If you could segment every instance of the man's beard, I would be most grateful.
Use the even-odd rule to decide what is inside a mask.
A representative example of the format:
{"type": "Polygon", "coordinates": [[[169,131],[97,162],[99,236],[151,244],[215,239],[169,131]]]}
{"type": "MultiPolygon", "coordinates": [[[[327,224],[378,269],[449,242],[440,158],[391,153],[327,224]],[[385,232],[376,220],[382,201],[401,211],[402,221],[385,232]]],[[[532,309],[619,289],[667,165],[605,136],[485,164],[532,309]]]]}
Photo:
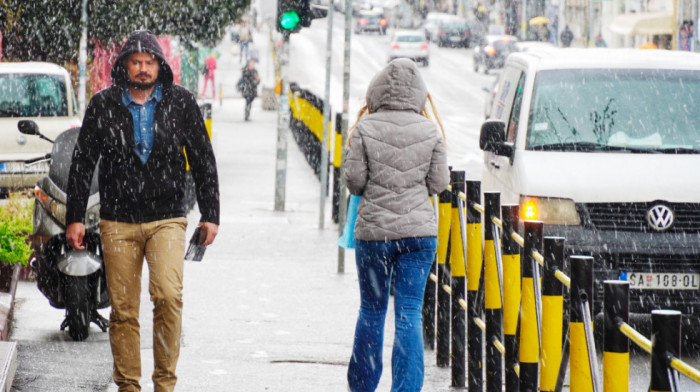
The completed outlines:
{"type": "Polygon", "coordinates": [[[129,86],[138,90],[147,90],[155,86],[156,82],[156,81],[151,82],[147,83],[142,83],[131,80],[128,81],[129,86]]]}

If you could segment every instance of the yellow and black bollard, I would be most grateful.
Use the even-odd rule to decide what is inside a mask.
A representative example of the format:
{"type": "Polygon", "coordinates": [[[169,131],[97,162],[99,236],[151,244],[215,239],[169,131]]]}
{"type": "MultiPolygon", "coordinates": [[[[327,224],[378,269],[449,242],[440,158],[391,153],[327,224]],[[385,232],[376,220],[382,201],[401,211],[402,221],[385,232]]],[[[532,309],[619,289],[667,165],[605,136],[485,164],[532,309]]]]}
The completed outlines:
{"type": "Polygon", "coordinates": [[[681,312],[673,310],[653,310],[651,315],[652,327],[651,378],[649,389],[650,392],[665,392],[678,391],[677,372],[670,367],[671,359],[680,357],[681,334],[681,312]]]}
{"type": "Polygon", "coordinates": [[[502,342],[503,329],[502,296],[502,274],[499,270],[497,255],[499,251],[497,240],[497,228],[492,218],[500,218],[500,192],[484,192],[485,209],[484,236],[484,291],[485,295],[484,308],[486,327],[486,392],[502,392],[502,355],[494,344],[494,341],[502,342]]]}
{"type": "Polygon", "coordinates": [[[518,341],[516,336],[520,309],[521,291],[521,271],[520,246],[510,234],[518,232],[519,205],[502,205],[502,218],[503,230],[502,234],[503,264],[503,325],[505,353],[505,390],[509,392],[519,392],[519,377],[516,368],[518,364],[518,341]]]}
{"type": "Polygon", "coordinates": [[[482,363],[483,353],[483,332],[476,322],[476,318],[480,317],[479,290],[483,264],[483,254],[482,245],[483,241],[481,213],[474,206],[481,203],[481,183],[477,181],[467,181],[467,188],[467,296],[468,312],[467,321],[468,339],[467,344],[468,354],[468,391],[483,391],[483,367],[482,363]]]}
{"type": "MultiPolygon", "coordinates": [[[[433,350],[435,347],[435,323],[436,301],[436,282],[429,278],[426,282],[422,310],[423,343],[426,350],[433,350]]],[[[433,204],[438,225],[440,221],[438,208],[439,198],[438,194],[430,197],[433,204]]],[[[437,276],[437,264],[438,256],[436,251],[430,271],[430,276],[437,276]]]]}
{"type": "Polygon", "coordinates": [[[584,324],[585,316],[583,307],[586,303],[590,307],[593,297],[593,258],[589,256],[569,256],[571,272],[570,305],[570,392],[588,392],[593,391],[593,377],[584,324]]]}
{"type": "Polygon", "coordinates": [[[565,238],[559,237],[544,237],[544,266],[542,278],[542,335],[540,387],[540,391],[555,391],[562,355],[563,314],[564,310],[563,291],[563,285],[555,276],[555,272],[563,270],[565,251],[565,238]]]}
{"type": "Polygon", "coordinates": [[[436,328],[436,363],[438,367],[449,367],[450,339],[450,295],[443,288],[449,284],[449,264],[450,232],[452,212],[452,193],[448,190],[444,190],[439,197],[438,212],[439,216],[437,256],[438,257],[437,274],[437,305],[436,328]]]}
{"type": "Polygon", "coordinates": [[[203,103],[200,107],[201,112],[204,119],[206,129],[210,140],[212,139],[212,104],[210,103],[203,103]]]}
{"type": "Polygon", "coordinates": [[[525,221],[524,226],[524,244],[521,268],[522,272],[522,286],[520,340],[520,392],[534,392],[538,390],[537,384],[539,368],[540,340],[537,309],[535,295],[535,269],[537,264],[533,256],[533,251],[542,252],[543,223],[539,221],[525,221]]]}
{"type": "Polygon", "coordinates": [[[627,323],[629,319],[629,281],[607,280],[604,283],[604,316],[605,321],[603,362],[604,366],[604,392],[627,392],[629,388],[629,340],[620,330],[619,326],[621,322],[627,323]]]}
{"type": "Polygon", "coordinates": [[[451,284],[451,337],[452,387],[464,388],[466,379],[466,317],[464,309],[459,302],[464,299],[466,294],[466,280],[465,275],[466,271],[465,250],[462,238],[462,225],[466,223],[460,215],[459,205],[460,201],[459,194],[466,193],[465,171],[451,171],[452,197],[452,221],[450,233],[450,254],[451,284]]]}
{"type": "Polygon", "coordinates": [[[340,169],[342,158],[342,113],[337,113],[335,121],[336,126],[334,140],[333,157],[332,161],[333,165],[333,176],[332,211],[332,219],[334,223],[339,223],[339,217],[340,189],[341,186],[340,169]]]}

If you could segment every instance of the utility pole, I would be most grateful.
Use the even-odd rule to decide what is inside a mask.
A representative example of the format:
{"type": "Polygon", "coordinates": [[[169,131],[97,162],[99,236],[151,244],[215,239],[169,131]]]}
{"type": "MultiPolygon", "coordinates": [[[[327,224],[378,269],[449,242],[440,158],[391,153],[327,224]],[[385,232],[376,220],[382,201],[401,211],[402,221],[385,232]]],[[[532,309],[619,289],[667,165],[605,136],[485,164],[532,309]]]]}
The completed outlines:
{"type": "Polygon", "coordinates": [[[81,117],[84,113],[86,104],[86,73],[87,51],[87,0],[82,0],[81,13],[81,35],[79,43],[79,83],[78,96],[79,110],[81,117]]]}
{"type": "MultiPolygon", "coordinates": [[[[342,129],[341,145],[344,147],[347,141],[349,108],[350,82],[351,33],[352,15],[352,0],[346,0],[345,15],[345,32],[344,55],[343,78],[343,96],[342,129]]],[[[341,234],[344,227],[347,213],[347,190],[344,183],[344,166],[340,165],[340,172],[339,212],[338,213],[339,220],[338,227],[341,234]]],[[[338,260],[337,273],[344,273],[345,265],[345,257],[344,248],[338,246],[338,260]]]]}
{"type": "Polygon", "coordinates": [[[327,31],[326,66],[323,117],[323,124],[321,154],[321,163],[320,178],[321,182],[320,197],[319,229],[324,229],[326,196],[328,189],[328,176],[329,156],[328,152],[329,138],[330,110],[330,84],[332,57],[332,38],[334,6],[333,0],[330,0],[327,21],[328,26],[327,31]]]}
{"type": "Polygon", "coordinates": [[[275,194],[274,211],[284,211],[285,205],[286,177],[287,157],[287,135],[289,131],[290,114],[289,109],[289,99],[288,95],[289,89],[288,73],[289,51],[289,33],[284,31],[279,61],[280,65],[281,86],[280,103],[278,114],[278,119],[276,161],[276,171],[275,194]]]}

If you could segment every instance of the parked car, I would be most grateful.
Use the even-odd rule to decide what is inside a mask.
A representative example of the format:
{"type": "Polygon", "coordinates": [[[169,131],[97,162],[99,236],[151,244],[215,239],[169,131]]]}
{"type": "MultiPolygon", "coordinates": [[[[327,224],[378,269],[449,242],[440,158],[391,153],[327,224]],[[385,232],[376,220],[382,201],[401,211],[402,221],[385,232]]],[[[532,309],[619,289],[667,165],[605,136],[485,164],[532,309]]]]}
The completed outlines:
{"type": "Polygon", "coordinates": [[[474,72],[478,72],[482,66],[485,74],[493,69],[502,68],[506,57],[511,53],[518,51],[517,43],[518,41],[517,37],[509,35],[485,35],[474,48],[473,53],[473,66],[474,72]]]}
{"type": "Polygon", "coordinates": [[[446,46],[453,47],[462,47],[467,48],[470,46],[471,36],[471,32],[466,19],[459,17],[454,17],[452,18],[444,19],[438,22],[435,36],[433,37],[433,41],[437,43],[438,46],[442,47],[446,46]]]}
{"type": "Polygon", "coordinates": [[[386,35],[387,21],[381,10],[360,10],[355,20],[355,26],[354,30],[355,34],[359,34],[371,31],[377,32],[382,35],[386,35]]]}
{"type": "Polygon", "coordinates": [[[595,299],[596,311],[600,310],[603,279],[618,279],[630,282],[630,312],[647,314],[654,309],[674,309],[682,311],[685,319],[697,324],[700,304],[700,182],[694,169],[700,167],[700,116],[696,115],[692,103],[700,101],[700,64],[696,53],[629,49],[540,48],[509,55],[500,76],[489,120],[481,127],[480,146],[483,152],[482,190],[501,192],[501,204],[519,204],[521,219],[544,222],[544,235],[565,237],[567,254],[592,256],[594,261],[595,299]]]}
{"type": "Polygon", "coordinates": [[[429,50],[429,45],[426,39],[424,32],[419,30],[397,30],[392,34],[389,45],[389,53],[388,55],[389,61],[399,58],[408,58],[421,63],[425,66],[429,66],[429,59],[430,55],[429,50]]]}
{"type": "Polygon", "coordinates": [[[47,175],[49,168],[49,162],[45,161],[25,165],[24,161],[51,152],[52,143],[35,137],[28,137],[17,132],[17,124],[20,119],[33,119],[39,126],[45,136],[52,140],[62,132],[81,123],[71,82],[70,75],[67,70],[55,64],[42,62],[24,62],[20,63],[2,62],[0,66],[0,147],[0,190],[4,193],[9,189],[33,188],[39,179],[47,175]]]}
{"type": "Polygon", "coordinates": [[[456,16],[452,14],[443,13],[439,12],[428,12],[425,19],[423,23],[423,27],[426,37],[427,41],[432,41],[437,34],[438,23],[442,20],[447,19],[455,18],[456,16]]]}

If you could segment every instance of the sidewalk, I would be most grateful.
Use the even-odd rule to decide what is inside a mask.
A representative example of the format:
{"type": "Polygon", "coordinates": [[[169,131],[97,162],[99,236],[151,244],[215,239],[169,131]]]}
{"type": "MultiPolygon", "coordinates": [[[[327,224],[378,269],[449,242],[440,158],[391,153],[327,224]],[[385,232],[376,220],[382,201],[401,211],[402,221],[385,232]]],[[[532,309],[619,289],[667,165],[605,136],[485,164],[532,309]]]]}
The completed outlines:
{"type": "MultiPolygon", "coordinates": [[[[274,212],[278,111],[262,111],[260,97],[254,101],[250,121],[243,121],[244,101],[240,96],[226,92],[238,79],[242,65],[229,40],[218,46],[221,55],[216,81],[224,85],[224,99],[212,101],[212,135],[219,173],[221,200],[221,224],[217,240],[207,251],[202,262],[185,262],[183,323],[177,389],[182,392],[285,392],[346,391],[346,376],[359,304],[359,292],[352,250],[345,254],[345,273],[338,273],[337,226],[331,222],[330,198],[326,204],[325,229],[319,229],[320,184],[289,133],[287,139],[285,211],[274,212]]],[[[114,392],[118,389],[111,381],[111,359],[108,335],[91,326],[91,336],[86,342],[73,342],[58,329],[64,313],[51,308],[32,282],[20,286],[20,304],[14,324],[14,338],[20,345],[20,378],[16,390],[88,391],[114,392]]],[[[152,305],[149,298],[146,268],[142,279],[140,320],[141,330],[142,386],[144,392],[153,392],[151,377],[153,369],[152,305]]],[[[425,352],[426,374],[424,391],[436,392],[450,391],[450,370],[436,368],[434,352],[425,352]]],[[[391,382],[390,357],[394,331],[393,308],[387,314],[384,350],[384,372],[378,391],[389,391],[391,382]]],[[[259,33],[254,37],[262,58],[259,65],[263,87],[275,84],[264,71],[270,64],[267,35],[259,33]]],[[[197,209],[188,216],[188,239],[196,226],[199,216],[197,209]]]]}
{"type": "MultiPolygon", "coordinates": [[[[277,112],[261,111],[259,98],[254,103],[250,122],[242,122],[244,101],[233,97],[213,106],[213,134],[221,185],[222,219],[219,236],[200,264],[187,262],[185,278],[184,343],[178,370],[180,391],[345,391],[346,375],[359,303],[359,296],[353,252],[345,252],[345,273],[337,274],[337,226],[330,221],[330,199],[327,203],[325,229],[318,229],[320,185],[292,138],[288,135],[285,212],[274,212],[277,112]],[[205,287],[194,282],[211,281],[205,287]]],[[[450,381],[449,369],[436,369],[434,353],[426,352],[426,391],[447,391],[450,381]]],[[[390,356],[393,339],[393,310],[389,310],[387,321],[385,348],[385,369],[379,390],[390,390],[390,356]]],[[[221,46],[220,64],[235,71],[221,79],[234,84],[238,74],[237,59],[225,42],[221,46]]],[[[265,36],[258,34],[256,41],[261,53],[261,69],[269,59],[265,36]]],[[[199,216],[190,216],[192,224],[199,216]]]]}

